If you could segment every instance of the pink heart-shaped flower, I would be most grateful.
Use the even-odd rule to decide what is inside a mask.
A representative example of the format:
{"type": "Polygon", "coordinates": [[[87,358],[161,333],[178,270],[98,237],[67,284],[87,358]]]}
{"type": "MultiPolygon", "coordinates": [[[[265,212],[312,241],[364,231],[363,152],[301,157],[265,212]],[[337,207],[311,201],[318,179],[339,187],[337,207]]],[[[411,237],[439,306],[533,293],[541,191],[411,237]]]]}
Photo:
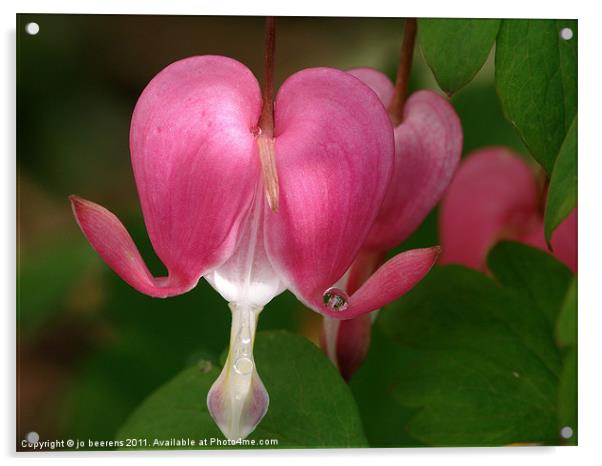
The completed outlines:
{"type": "Polygon", "coordinates": [[[350,267],[369,234],[387,192],[394,167],[394,137],[389,117],[375,93],[358,79],[345,72],[328,68],[307,69],[294,74],[282,85],[274,104],[275,127],[261,128],[262,100],[257,81],[245,65],[226,57],[206,56],[184,59],[166,67],[147,86],[134,109],[130,138],[132,163],[146,225],[152,245],[169,272],[167,276],[155,278],[150,273],[124,226],[107,209],[72,195],[73,211],[85,236],[107,264],[134,288],[153,297],[165,297],[183,293],[194,287],[203,275],[230,304],[233,316],[230,351],[227,364],[208,395],[209,411],[226,436],[236,438],[248,435],[266,412],[269,398],[255,368],[252,351],[257,319],[264,305],[287,287],[312,309],[338,319],[348,319],[376,309],[406,292],[426,274],[438,256],[438,248],[411,251],[391,259],[351,296],[331,289],[350,267]]]}

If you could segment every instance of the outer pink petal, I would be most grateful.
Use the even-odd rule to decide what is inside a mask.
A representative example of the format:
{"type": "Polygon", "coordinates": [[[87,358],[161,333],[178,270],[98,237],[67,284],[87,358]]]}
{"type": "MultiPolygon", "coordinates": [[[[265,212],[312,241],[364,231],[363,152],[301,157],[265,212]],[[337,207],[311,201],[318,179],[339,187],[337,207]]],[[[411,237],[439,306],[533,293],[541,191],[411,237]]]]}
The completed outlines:
{"type": "Polygon", "coordinates": [[[459,162],[463,143],[463,135],[460,121],[452,105],[444,98],[430,91],[420,91],[413,94],[404,105],[404,122],[395,128],[395,138],[396,154],[394,175],[375,223],[365,243],[366,248],[381,250],[387,250],[401,243],[415,230],[439,201],[450,182],[459,162]]]}
{"type": "Polygon", "coordinates": [[[222,263],[233,251],[241,222],[250,207],[259,174],[258,152],[254,134],[261,108],[261,97],[258,84],[252,73],[242,64],[229,58],[217,56],[198,56],[173,63],[160,72],[148,85],[138,101],[133,115],[130,139],[133,167],[143,212],[150,239],[157,254],[172,274],[194,282],[209,269],[222,263]]]}
{"type": "Polygon", "coordinates": [[[276,162],[280,187],[280,207],[277,213],[269,211],[265,223],[267,252],[276,269],[285,279],[289,288],[301,299],[317,310],[321,310],[321,295],[348,270],[365,239],[385,194],[393,167],[394,145],[392,127],[384,108],[374,93],[358,79],[344,72],[326,68],[315,68],[296,73],[285,82],[278,93],[275,105],[276,162]]]}
{"type": "Polygon", "coordinates": [[[390,79],[383,73],[375,69],[366,67],[356,68],[348,70],[348,72],[359,79],[370,87],[378,96],[382,104],[386,107],[390,104],[394,94],[394,86],[390,79]]]}
{"type": "Polygon", "coordinates": [[[350,380],[353,375],[361,366],[368,352],[371,340],[372,314],[364,314],[355,318],[347,320],[340,321],[337,337],[336,346],[336,353],[337,363],[340,373],[346,380],[350,380]]]}
{"type": "Polygon", "coordinates": [[[397,255],[384,264],[354,293],[350,296],[347,309],[343,311],[332,310],[322,303],[321,308],[322,313],[338,319],[350,319],[378,309],[395,300],[413,288],[430,270],[437,260],[440,253],[440,247],[435,247],[410,250],[397,255]]]}
{"type": "Polygon", "coordinates": [[[487,252],[494,243],[503,238],[517,239],[532,231],[539,221],[537,187],[530,167],[517,155],[502,147],[492,147],[478,150],[464,160],[453,179],[443,201],[440,216],[440,235],[442,250],[441,263],[457,263],[477,269],[484,269],[487,252]]]}
{"type": "MultiPolygon", "coordinates": [[[[323,350],[335,364],[345,379],[349,380],[363,362],[369,350],[373,314],[365,314],[355,318],[346,320],[334,320],[325,316],[323,320],[322,332],[320,338],[320,344],[323,350]]],[[[347,294],[353,294],[372,274],[384,262],[385,254],[380,252],[369,251],[362,249],[345,277],[346,282],[340,282],[347,294]]]]}
{"type": "Polygon", "coordinates": [[[150,274],[131,237],[117,217],[106,209],[99,205],[76,196],[70,196],[73,212],[80,227],[85,236],[102,259],[125,281],[140,292],[155,297],[165,297],[183,293],[196,286],[196,281],[183,282],[177,277],[172,276],[159,278],[155,278],[150,274]]]}

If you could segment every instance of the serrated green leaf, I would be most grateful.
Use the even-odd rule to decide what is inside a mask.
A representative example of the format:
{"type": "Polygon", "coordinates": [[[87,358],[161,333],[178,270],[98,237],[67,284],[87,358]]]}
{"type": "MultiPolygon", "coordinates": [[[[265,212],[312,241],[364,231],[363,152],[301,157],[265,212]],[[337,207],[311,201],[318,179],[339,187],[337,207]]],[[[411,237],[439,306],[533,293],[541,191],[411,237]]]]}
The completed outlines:
{"type": "Polygon", "coordinates": [[[429,66],[432,70],[441,89],[450,94],[470,82],[486,61],[499,29],[500,20],[494,19],[418,19],[418,26],[419,39],[424,57],[429,66]]]}
{"type": "Polygon", "coordinates": [[[567,287],[571,274],[551,256],[543,252],[516,243],[501,243],[491,252],[490,261],[493,278],[459,266],[437,267],[413,290],[395,304],[386,308],[377,321],[378,330],[373,333],[374,342],[365,364],[351,382],[365,424],[366,435],[374,446],[458,445],[503,445],[515,443],[559,444],[560,440],[558,425],[558,388],[563,365],[554,337],[554,325],[549,321],[559,310],[567,287]],[[378,421],[387,411],[393,413],[395,420],[378,421]],[[377,388],[368,389],[373,378],[377,381],[377,388]],[[376,414],[370,414],[371,407],[376,405],[376,414]],[[386,441],[379,443],[378,436],[384,436],[386,441]]]}
{"type": "Polygon", "coordinates": [[[411,436],[407,428],[408,423],[418,410],[399,402],[395,392],[396,388],[406,376],[403,368],[408,367],[417,352],[409,348],[400,349],[398,345],[391,339],[384,335],[380,325],[374,325],[372,331],[371,344],[366,360],[351,380],[350,385],[359,408],[367,439],[371,447],[388,448],[425,446],[425,443],[411,436]]]}
{"type": "Polygon", "coordinates": [[[577,204],[577,118],[576,116],[563,142],[553,168],[548,194],[545,215],[545,232],[546,240],[550,241],[553,232],[558,226],[571,212],[577,204]]]}
{"type": "Polygon", "coordinates": [[[502,21],[496,42],[496,87],[506,116],[515,127],[532,154],[547,172],[551,173],[558,153],[577,111],[577,20],[536,20],[508,19],[502,21]],[[570,40],[561,39],[560,30],[569,27],[574,34],[570,40]]]}
{"type": "MultiPolygon", "coordinates": [[[[331,363],[318,348],[302,337],[281,331],[258,333],[255,345],[255,358],[260,375],[270,395],[270,406],[267,414],[248,439],[257,441],[261,439],[278,439],[278,448],[302,448],[315,447],[326,448],[367,446],[357,408],[350,390],[331,363]]],[[[209,370],[205,363],[202,371],[195,367],[187,369],[155,392],[135,411],[117,435],[117,439],[134,438],[145,438],[152,444],[153,439],[189,438],[198,439],[224,438],[207,411],[206,398],[208,390],[219,374],[219,367],[214,366],[209,370]]]]}
{"type": "Polygon", "coordinates": [[[488,265],[497,280],[505,286],[523,294],[523,297],[532,303],[533,309],[541,313],[549,323],[549,328],[553,330],[572,277],[572,273],[566,266],[544,251],[530,247],[521,243],[510,241],[502,241],[491,250],[488,256],[488,265]]]}

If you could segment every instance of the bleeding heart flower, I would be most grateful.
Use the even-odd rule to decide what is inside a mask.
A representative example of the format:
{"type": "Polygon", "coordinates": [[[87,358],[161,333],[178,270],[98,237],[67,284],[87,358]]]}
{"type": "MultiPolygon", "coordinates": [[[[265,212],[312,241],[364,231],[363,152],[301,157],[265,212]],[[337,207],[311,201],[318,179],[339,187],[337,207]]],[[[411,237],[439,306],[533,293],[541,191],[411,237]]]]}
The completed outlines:
{"type": "MultiPolygon", "coordinates": [[[[542,189],[538,187],[534,170],[521,157],[505,147],[489,147],[475,151],[462,162],[444,198],[440,215],[440,232],[443,251],[441,259],[442,263],[457,263],[482,271],[487,270],[486,260],[488,252],[501,239],[515,240],[548,251],[544,235],[542,189]]],[[[553,254],[573,271],[577,271],[577,208],[561,223],[552,235],[551,243],[553,254]]]]}
{"type": "MultiPolygon", "coordinates": [[[[394,136],[386,111],[372,90],[350,74],[330,68],[307,69],[294,74],[282,85],[275,100],[273,126],[259,124],[263,121],[261,89],[252,73],[242,64],[224,56],[191,57],[171,64],[152,79],[140,97],[133,114],[130,137],[132,165],[147,229],[153,248],[168,270],[168,276],[153,278],[121,221],[103,207],[72,195],[73,212],[86,238],[110,267],[139,292],[155,297],[169,297],[189,291],[203,276],[230,304],[232,319],[230,351],[222,373],[209,392],[207,401],[210,413],[226,437],[235,439],[249,435],[266,412],[269,398],[255,367],[252,350],[258,316],[265,304],[287,288],[313,310],[338,319],[348,319],[373,311],[406,292],[429,271],[439,253],[436,247],[410,251],[388,261],[350,296],[332,287],[351,266],[376,221],[394,169],[394,136]]],[[[263,111],[273,103],[264,94],[263,111]]]]}
{"type": "MultiPolygon", "coordinates": [[[[394,128],[395,140],[395,158],[392,179],[375,221],[362,247],[362,251],[351,268],[344,285],[351,294],[381,264],[387,251],[401,243],[418,227],[440,199],[451,180],[460,158],[463,140],[462,128],[458,117],[453,108],[446,99],[431,91],[418,91],[411,95],[404,106],[402,121],[394,128]]],[[[334,321],[326,320],[321,344],[336,365],[347,380],[359,367],[368,351],[371,331],[371,316],[364,316],[356,320],[334,321]]],[[[348,71],[373,89],[386,107],[390,109],[394,93],[394,86],[387,76],[375,69],[359,68],[348,71]]]]}

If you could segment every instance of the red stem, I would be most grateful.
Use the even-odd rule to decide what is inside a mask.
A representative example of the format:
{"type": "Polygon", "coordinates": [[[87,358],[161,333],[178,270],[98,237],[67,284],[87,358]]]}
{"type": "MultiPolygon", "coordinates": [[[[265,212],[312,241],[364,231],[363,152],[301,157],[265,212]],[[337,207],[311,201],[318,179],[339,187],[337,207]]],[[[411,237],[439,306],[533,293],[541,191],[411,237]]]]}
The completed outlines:
{"type": "Polygon", "coordinates": [[[406,100],[412,62],[417,26],[415,18],[407,18],[405,22],[403,43],[401,49],[399,66],[396,79],[394,95],[389,110],[390,117],[396,127],[403,119],[403,115],[404,105],[406,100]]]}
{"type": "Polygon", "coordinates": [[[264,69],[263,92],[263,104],[261,116],[259,122],[259,126],[266,137],[273,138],[274,121],[273,110],[273,89],[274,81],[273,76],[274,72],[275,38],[275,17],[266,17],[264,69]]]}
{"type": "Polygon", "coordinates": [[[275,213],[278,210],[279,200],[279,187],[275,155],[274,126],[274,110],[273,97],[274,77],[273,79],[275,62],[274,58],[275,50],[275,17],[266,17],[264,70],[263,91],[262,93],[263,101],[262,111],[259,122],[259,127],[262,133],[257,139],[260,161],[262,168],[263,179],[267,200],[270,207],[275,213]]]}

